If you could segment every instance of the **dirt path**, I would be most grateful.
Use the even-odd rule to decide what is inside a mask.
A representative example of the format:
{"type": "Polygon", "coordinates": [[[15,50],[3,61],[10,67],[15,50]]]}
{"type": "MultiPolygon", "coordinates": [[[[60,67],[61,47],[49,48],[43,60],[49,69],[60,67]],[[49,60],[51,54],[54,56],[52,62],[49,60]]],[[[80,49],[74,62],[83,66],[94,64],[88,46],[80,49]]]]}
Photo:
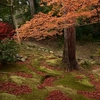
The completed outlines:
{"type": "MultiPolygon", "coordinates": [[[[100,48],[100,43],[98,42],[94,43],[90,43],[82,44],[77,43],[76,46],[76,53],[77,59],[81,59],[86,60],[84,59],[89,59],[93,58],[96,53],[98,48],[100,48]]],[[[64,48],[59,47],[59,43],[58,45],[57,40],[56,42],[52,40],[50,42],[50,40],[36,41],[32,41],[34,40],[30,41],[24,41],[25,44],[32,45],[39,47],[43,47],[48,49],[49,50],[54,52],[54,54],[59,56],[62,57],[63,49],[64,48]]]]}

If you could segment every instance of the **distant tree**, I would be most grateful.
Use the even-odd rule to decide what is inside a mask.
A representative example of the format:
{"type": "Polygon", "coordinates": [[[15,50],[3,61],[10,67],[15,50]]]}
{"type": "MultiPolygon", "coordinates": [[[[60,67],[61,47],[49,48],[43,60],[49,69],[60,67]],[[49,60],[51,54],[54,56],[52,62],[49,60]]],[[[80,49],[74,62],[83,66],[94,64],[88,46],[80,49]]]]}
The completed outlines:
{"type": "Polygon", "coordinates": [[[28,0],[30,7],[31,16],[32,18],[35,13],[35,9],[34,0],[28,0]]]}
{"type": "Polygon", "coordinates": [[[1,14],[0,12],[0,17],[2,20],[3,21],[7,21],[11,22],[11,19],[14,24],[15,26],[15,19],[18,20],[18,23],[21,24],[25,22],[25,21],[30,19],[29,6],[29,2],[28,4],[27,0],[0,0],[0,8],[1,6],[0,10],[1,14]]]}
{"type": "Polygon", "coordinates": [[[4,0],[0,0],[0,20],[6,22],[10,22],[11,20],[10,12],[10,8],[4,4],[8,3],[4,0]]]}

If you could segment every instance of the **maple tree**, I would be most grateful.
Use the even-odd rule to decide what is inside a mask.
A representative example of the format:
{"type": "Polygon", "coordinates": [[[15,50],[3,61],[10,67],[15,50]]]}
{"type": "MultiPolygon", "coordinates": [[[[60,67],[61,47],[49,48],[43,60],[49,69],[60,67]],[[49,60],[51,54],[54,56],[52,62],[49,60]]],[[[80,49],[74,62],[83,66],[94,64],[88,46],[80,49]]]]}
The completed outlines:
{"type": "Polygon", "coordinates": [[[12,36],[13,36],[15,32],[11,24],[2,22],[1,20],[0,22],[0,41],[6,38],[12,38],[12,36]]]}
{"type": "MultiPolygon", "coordinates": [[[[61,35],[62,34],[64,29],[64,47],[63,56],[62,63],[63,61],[63,66],[65,66],[67,70],[72,70],[79,69],[76,59],[75,50],[75,25],[78,25],[77,20],[77,18],[82,17],[84,18],[84,16],[88,18],[92,18],[91,17],[92,16],[97,15],[97,14],[100,9],[99,4],[100,6],[100,1],[98,0],[41,0],[40,4],[42,5],[43,2],[47,2],[47,5],[51,5],[56,4],[61,5],[61,8],[57,14],[59,15],[59,17],[55,16],[54,17],[50,11],[48,14],[41,13],[41,12],[35,15],[34,16],[31,20],[26,22],[26,24],[22,25],[17,31],[20,33],[19,36],[22,40],[23,38],[25,39],[31,37],[36,38],[38,40],[45,39],[47,37],[51,37],[57,34],[61,35]],[[95,10],[95,6],[97,6],[96,8],[95,10]]],[[[91,19],[91,23],[97,21],[97,18],[93,18],[94,19],[91,19]]],[[[86,24],[85,22],[84,24],[86,24]]]]}

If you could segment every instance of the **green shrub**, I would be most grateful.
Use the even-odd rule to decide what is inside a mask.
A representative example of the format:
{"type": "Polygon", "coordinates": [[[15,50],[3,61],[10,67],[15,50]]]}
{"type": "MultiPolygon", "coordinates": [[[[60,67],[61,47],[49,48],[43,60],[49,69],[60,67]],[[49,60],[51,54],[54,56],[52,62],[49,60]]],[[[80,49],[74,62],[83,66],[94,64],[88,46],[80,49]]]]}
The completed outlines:
{"type": "Polygon", "coordinates": [[[84,68],[90,69],[92,64],[91,63],[89,60],[86,60],[80,65],[84,68]]]}
{"type": "Polygon", "coordinates": [[[7,64],[7,62],[12,62],[16,61],[16,57],[15,56],[18,51],[18,44],[12,39],[6,39],[8,38],[5,39],[1,41],[0,42],[0,63],[3,64],[7,64]]]}

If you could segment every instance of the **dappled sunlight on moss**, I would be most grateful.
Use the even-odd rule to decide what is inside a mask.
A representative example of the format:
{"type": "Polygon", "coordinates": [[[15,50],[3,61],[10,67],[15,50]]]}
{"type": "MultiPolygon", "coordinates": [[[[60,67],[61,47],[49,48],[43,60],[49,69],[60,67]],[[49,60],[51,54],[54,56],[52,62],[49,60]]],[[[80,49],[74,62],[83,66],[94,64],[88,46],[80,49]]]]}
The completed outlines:
{"type": "Polygon", "coordinates": [[[61,59],[49,59],[45,61],[48,65],[52,66],[56,66],[60,65],[61,61],[61,59]]]}
{"type": "Polygon", "coordinates": [[[91,86],[86,85],[82,84],[80,84],[77,82],[77,78],[76,80],[73,75],[70,73],[65,76],[66,77],[61,78],[54,83],[57,85],[61,85],[72,88],[72,89],[81,90],[85,90],[90,91],[94,90],[94,88],[90,83],[91,86]]]}
{"type": "Polygon", "coordinates": [[[61,71],[53,70],[50,69],[45,67],[46,66],[41,66],[37,69],[39,70],[53,76],[61,75],[63,73],[61,71]]]}
{"type": "Polygon", "coordinates": [[[79,84],[81,84],[88,87],[93,87],[93,86],[89,81],[88,79],[83,79],[79,81],[76,82],[79,84]]]}

